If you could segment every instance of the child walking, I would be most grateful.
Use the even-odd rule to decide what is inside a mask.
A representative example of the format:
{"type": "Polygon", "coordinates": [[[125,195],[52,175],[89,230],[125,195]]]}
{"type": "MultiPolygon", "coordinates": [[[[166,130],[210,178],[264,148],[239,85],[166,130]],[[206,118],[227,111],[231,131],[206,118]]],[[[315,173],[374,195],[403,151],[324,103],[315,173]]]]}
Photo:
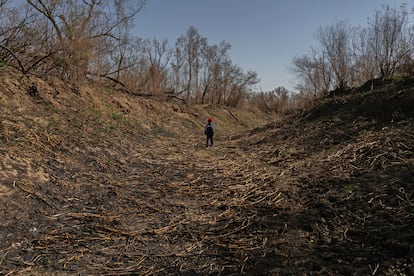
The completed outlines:
{"type": "Polygon", "coordinates": [[[204,132],[207,138],[206,145],[206,147],[213,146],[213,144],[214,128],[212,123],[213,121],[212,117],[208,118],[208,122],[205,128],[204,132]]]}

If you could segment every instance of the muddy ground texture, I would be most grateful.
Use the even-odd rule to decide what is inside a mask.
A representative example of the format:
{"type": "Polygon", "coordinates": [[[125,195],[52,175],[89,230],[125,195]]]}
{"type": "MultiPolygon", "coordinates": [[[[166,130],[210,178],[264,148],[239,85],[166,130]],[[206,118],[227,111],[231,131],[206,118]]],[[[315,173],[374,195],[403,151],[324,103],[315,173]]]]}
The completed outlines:
{"type": "MultiPolygon", "coordinates": [[[[166,119],[151,100],[121,95],[99,96],[103,106],[90,103],[87,93],[80,90],[34,83],[33,79],[7,79],[0,87],[0,275],[26,274],[31,275],[49,274],[154,275],[305,275],[414,275],[414,267],[414,78],[379,84],[374,91],[359,89],[349,94],[326,99],[312,109],[252,130],[226,135],[218,132],[214,147],[205,149],[202,129],[203,119],[182,115],[194,113],[186,107],[168,109],[166,119]],[[132,101],[138,101],[148,119],[156,108],[157,121],[143,121],[134,117],[138,112],[132,101]],[[103,119],[101,110],[113,106],[107,119],[103,119]],[[188,118],[179,122],[169,120],[170,116],[188,118]]],[[[224,128],[227,121],[220,117],[216,122],[224,128]]],[[[230,116],[237,121],[237,114],[230,116]]]]}

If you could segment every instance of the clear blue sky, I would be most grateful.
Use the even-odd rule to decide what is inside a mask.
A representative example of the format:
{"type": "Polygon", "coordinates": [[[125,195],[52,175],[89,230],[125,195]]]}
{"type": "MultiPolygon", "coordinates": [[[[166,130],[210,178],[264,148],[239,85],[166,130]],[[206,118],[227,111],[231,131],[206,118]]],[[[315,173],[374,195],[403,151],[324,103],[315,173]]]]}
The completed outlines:
{"type": "Polygon", "coordinates": [[[367,26],[367,19],[373,17],[375,10],[380,9],[384,3],[398,9],[402,3],[406,3],[409,11],[414,5],[414,0],[249,0],[148,0],[146,7],[137,17],[133,34],[142,38],[168,39],[169,45],[173,46],[177,38],[186,32],[189,26],[195,26],[201,35],[208,39],[209,44],[217,44],[223,40],[231,44],[230,55],[234,63],[246,70],[256,70],[261,81],[256,87],[256,91],[267,91],[280,86],[293,90],[294,75],[291,74],[288,68],[291,64],[293,58],[307,53],[311,46],[317,45],[315,34],[318,28],[327,26],[338,20],[346,20],[352,26],[367,26]]]}

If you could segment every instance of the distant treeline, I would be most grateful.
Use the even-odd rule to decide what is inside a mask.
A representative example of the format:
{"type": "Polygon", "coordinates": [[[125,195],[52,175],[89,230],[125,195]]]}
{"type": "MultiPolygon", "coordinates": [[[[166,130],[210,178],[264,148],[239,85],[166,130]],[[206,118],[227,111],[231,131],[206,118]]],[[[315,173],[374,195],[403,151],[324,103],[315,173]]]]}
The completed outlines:
{"type": "Polygon", "coordinates": [[[397,10],[385,5],[368,20],[368,27],[350,27],[347,22],[341,21],[327,27],[321,27],[317,32],[318,46],[311,48],[308,54],[293,59],[291,69],[296,76],[298,93],[293,93],[281,86],[271,91],[257,93],[254,89],[259,80],[255,71],[246,71],[232,62],[230,54],[231,45],[225,41],[218,44],[210,44],[207,38],[202,36],[193,25],[170,46],[168,40],[142,39],[131,34],[134,19],[146,4],[145,0],[112,1],[108,0],[71,1],[53,0],[34,0],[18,1],[0,0],[0,66],[7,65],[43,78],[55,76],[77,83],[90,79],[107,80],[126,91],[140,95],[150,95],[159,97],[172,96],[184,100],[187,104],[204,103],[225,105],[235,107],[244,105],[257,107],[266,112],[282,113],[335,89],[343,90],[360,85],[368,80],[376,78],[388,79],[400,74],[410,74],[413,69],[413,27],[409,22],[409,14],[405,5],[397,10]]]}
{"type": "Polygon", "coordinates": [[[367,26],[352,27],[345,21],[340,21],[326,27],[320,27],[317,31],[316,35],[319,45],[310,49],[308,54],[294,58],[291,69],[298,77],[297,89],[301,92],[316,95],[325,94],[333,90],[344,90],[361,85],[372,79],[391,79],[397,76],[412,74],[414,67],[413,53],[414,49],[414,27],[410,22],[410,15],[405,5],[397,9],[385,6],[375,12],[373,16],[367,20],[367,26]]]}

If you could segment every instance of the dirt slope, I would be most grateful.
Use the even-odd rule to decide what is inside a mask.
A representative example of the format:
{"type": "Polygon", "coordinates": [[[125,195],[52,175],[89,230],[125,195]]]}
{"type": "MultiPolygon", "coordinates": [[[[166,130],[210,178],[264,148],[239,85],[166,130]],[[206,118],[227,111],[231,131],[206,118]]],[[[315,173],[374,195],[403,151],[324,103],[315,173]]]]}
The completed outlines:
{"type": "Polygon", "coordinates": [[[413,116],[414,92],[412,80],[384,86],[373,92],[355,91],[350,95],[328,100],[310,112],[248,131],[263,123],[255,114],[205,107],[190,108],[178,102],[166,104],[121,93],[90,84],[78,87],[57,81],[46,83],[31,76],[24,76],[3,67],[0,75],[0,274],[93,274],[124,275],[135,274],[212,275],[343,274],[374,274],[389,275],[413,273],[413,181],[414,139],[413,116]],[[216,146],[205,150],[202,130],[205,119],[209,114],[216,118],[217,133],[216,146]]]}
{"type": "Polygon", "coordinates": [[[286,196],[292,203],[276,214],[283,219],[288,229],[276,240],[273,252],[258,263],[268,268],[268,272],[296,274],[292,271],[314,274],[347,275],[414,275],[414,243],[414,147],[414,79],[410,78],[380,85],[372,92],[361,88],[341,97],[326,99],[311,111],[255,130],[245,142],[246,150],[258,152],[258,158],[267,164],[272,164],[275,173],[280,175],[277,181],[293,187],[286,196]]]}

